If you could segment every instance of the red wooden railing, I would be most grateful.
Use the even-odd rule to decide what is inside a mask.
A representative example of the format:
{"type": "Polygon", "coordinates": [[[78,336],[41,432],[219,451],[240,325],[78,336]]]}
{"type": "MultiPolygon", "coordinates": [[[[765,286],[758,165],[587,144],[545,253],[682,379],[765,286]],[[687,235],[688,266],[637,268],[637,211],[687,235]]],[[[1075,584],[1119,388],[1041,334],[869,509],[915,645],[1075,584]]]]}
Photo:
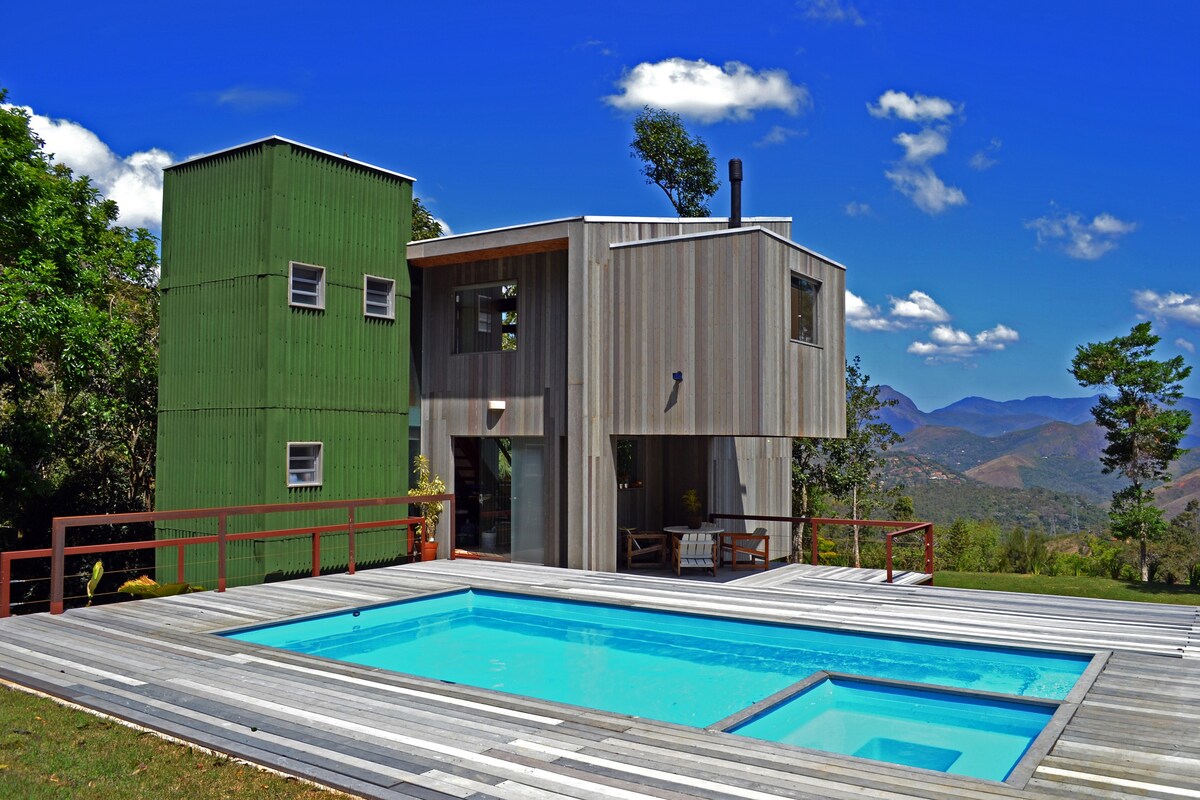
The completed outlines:
{"type": "Polygon", "coordinates": [[[902,528],[885,534],[886,569],[886,583],[893,583],[893,538],[900,536],[920,533],[924,534],[924,573],[930,576],[929,584],[933,584],[934,564],[934,552],[933,547],[934,525],[928,522],[916,523],[908,521],[880,520],[857,520],[842,518],[803,517],[746,515],[714,513],[709,515],[710,522],[720,519],[748,521],[764,521],[808,524],[812,565],[819,565],[819,531],[821,525],[829,525],[892,528],[902,528]]]}
{"type": "Polygon", "coordinates": [[[50,610],[52,614],[62,614],[64,601],[65,557],[144,549],[177,548],[177,580],[184,581],[186,547],[192,545],[216,543],[217,547],[217,592],[226,590],[226,544],[231,541],[309,535],[312,541],[312,575],[319,575],[321,567],[320,539],[323,534],[347,533],[347,566],[349,574],[355,573],[355,536],[358,531],[389,527],[406,527],[409,535],[409,551],[412,552],[414,526],[423,529],[423,518],[410,516],[378,521],[364,522],[356,520],[355,509],[434,502],[449,503],[448,513],[442,516],[449,521],[451,542],[453,542],[455,522],[455,497],[451,494],[431,496],[411,495],[400,497],[253,505],[201,509],[60,517],[53,518],[51,548],[0,552],[0,617],[9,617],[11,604],[12,562],[32,558],[50,558],[50,610]],[[214,534],[130,542],[67,546],[66,541],[68,529],[81,527],[216,518],[218,531],[214,534]],[[324,511],[343,508],[347,513],[346,522],[324,525],[228,534],[228,518],[254,514],[324,511]]]}

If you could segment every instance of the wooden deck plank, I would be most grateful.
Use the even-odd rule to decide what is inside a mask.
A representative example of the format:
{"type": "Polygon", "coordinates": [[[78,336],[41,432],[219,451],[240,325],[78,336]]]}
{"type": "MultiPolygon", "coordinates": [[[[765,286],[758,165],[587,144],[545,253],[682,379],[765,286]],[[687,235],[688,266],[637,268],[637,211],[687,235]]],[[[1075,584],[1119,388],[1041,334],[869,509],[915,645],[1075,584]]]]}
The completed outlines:
{"type": "Polygon", "coordinates": [[[659,798],[908,798],[996,800],[1003,798],[1200,796],[1200,745],[1193,734],[1200,722],[1200,662],[1194,654],[1199,609],[805,578],[777,569],[726,585],[527,566],[441,561],[188,596],[0,620],[0,677],[199,743],[371,798],[659,798]],[[1016,644],[1108,646],[1116,650],[1061,736],[1024,788],[962,778],[480,690],[282,651],[210,635],[214,631],[466,587],[850,629],[1016,644]]]}

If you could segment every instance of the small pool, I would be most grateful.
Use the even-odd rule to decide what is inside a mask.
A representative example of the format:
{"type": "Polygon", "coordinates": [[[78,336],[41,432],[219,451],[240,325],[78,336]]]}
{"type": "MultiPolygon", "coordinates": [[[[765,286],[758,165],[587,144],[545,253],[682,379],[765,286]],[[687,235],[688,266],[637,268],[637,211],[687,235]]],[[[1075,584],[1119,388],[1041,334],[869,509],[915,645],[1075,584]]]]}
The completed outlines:
{"type": "MultiPolygon", "coordinates": [[[[224,633],[230,638],[450,682],[702,728],[727,719],[822,671],[1031,698],[1064,700],[1090,662],[1090,655],[931,641],[474,590],[463,590],[375,607],[224,633]]],[[[885,760],[891,745],[882,743],[851,753],[885,760]]],[[[908,714],[928,723],[942,708],[935,704],[908,714]]],[[[828,743],[811,746],[832,750],[828,743]]]]}
{"type": "Polygon", "coordinates": [[[847,677],[830,676],[740,723],[723,730],[754,738],[991,780],[1004,781],[1056,712],[1058,704],[1021,702],[941,690],[880,684],[847,677]]]}

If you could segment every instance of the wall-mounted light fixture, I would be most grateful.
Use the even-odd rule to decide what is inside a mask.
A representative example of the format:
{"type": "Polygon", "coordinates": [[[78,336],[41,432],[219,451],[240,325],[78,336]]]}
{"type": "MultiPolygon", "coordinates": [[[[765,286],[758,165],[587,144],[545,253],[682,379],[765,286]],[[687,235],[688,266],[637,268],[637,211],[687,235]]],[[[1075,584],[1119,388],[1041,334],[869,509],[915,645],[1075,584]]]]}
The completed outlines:
{"type": "Polygon", "coordinates": [[[506,400],[487,400],[487,407],[488,411],[497,412],[501,412],[505,410],[506,406],[506,400]]]}
{"type": "Polygon", "coordinates": [[[681,382],[683,379],[683,375],[682,371],[675,371],[672,376],[675,382],[681,382]]]}

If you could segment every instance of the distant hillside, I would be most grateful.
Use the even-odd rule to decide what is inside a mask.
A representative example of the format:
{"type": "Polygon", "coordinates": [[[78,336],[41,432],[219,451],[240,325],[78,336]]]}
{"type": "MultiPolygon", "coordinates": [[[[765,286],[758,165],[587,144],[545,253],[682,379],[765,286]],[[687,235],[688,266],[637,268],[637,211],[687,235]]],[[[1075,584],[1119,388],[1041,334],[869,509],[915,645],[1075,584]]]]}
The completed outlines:
{"type": "Polygon", "coordinates": [[[1102,507],[1076,495],[1042,488],[1016,488],[990,485],[957,472],[931,459],[911,453],[890,453],[885,455],[883,473],[885,484],[903,486],[903,491],[913,498],[916,515],[943,527],[960,518],[971,520],[994,520],[1003,527],[1040,527],[1048,532],[1062,532],[1078,530],[1101,531],[1107,524],[1107,515],[1102,507]]]}
{"type": "MultiPolygon", "coordinates": [[[[906,397],[890,387],[882,387],[881,396],[895,398],[899,402],[879,415],[905,436],[905,441],[893,448],[892,453],[920,459],[916,462],[897,462],[893,470],[907,463],[908,472],[936,474],[940,469],[945,475],[928,480],[897,475],[893,479],[898,483],[955,485],[955,479],[1017,492],[1038,489],[1073,495],[1093,505],[1106,505],[1122,479],[1102,473],[1098,457],[1104,446],[1103,432],[1091,420],[1090,410],[1095,398],[1032,397],[1022,400],[999,402],[971,396],[934,412],[922,412],[906,397]]],[[[1160,503],[1170,516],[1181,511],[1190,498],[1200,498],[1200,473],[1200,447],[1175,464],[1176,483],[1160,491],[1160,503]]],[[[1192,435],[1187,439],[1200,445],[1200,401],[1187,397],[1179,405],[1193,412],[1192,435]]]]}

